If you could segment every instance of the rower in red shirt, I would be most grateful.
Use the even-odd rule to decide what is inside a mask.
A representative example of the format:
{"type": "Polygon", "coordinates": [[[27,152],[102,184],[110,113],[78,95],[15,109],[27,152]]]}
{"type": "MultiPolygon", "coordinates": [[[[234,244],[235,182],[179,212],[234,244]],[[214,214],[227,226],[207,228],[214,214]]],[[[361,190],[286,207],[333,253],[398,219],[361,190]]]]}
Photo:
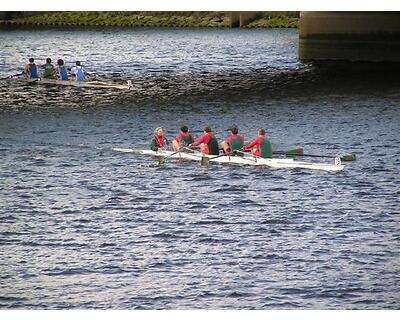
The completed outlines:
{"type": "Polygon", "coordinates": [[[224,142],[221,143],[221,146],[224,150],[225,154],[229,156],[232,155],[238,155],[243,156],[243,152],[239,152],[234,150],[240,150],[243,148],[244,144],[244,137],[240,135],[238,135],[238,129],[235,125],[230,129],[231,131],[231,136],[227,138],[224,142]]]}
{"type": "Polygon", "coordinates": [[[200,149],[202,153],[206,154],[215,155],[219,155],[219,150],[218,143],[216,139],[212,133],[210,127],[206,126],[204,129],[204,133],[202,137],[201,137],[193,143],[188,146],[192,146],[190,147],[200,146],[200,149]]]}
{"type": "Polygon", "coordinates": [[[266,134],[265,129],[262,128],[258,130],[258,137],[251,143],[246,145],[243,149],[246,150],[252,150],[253,155],[257,157],[266,158],[272,158],[272,148],[271,143],[266,134]]]}
{"type": "Polygon", "coordinates": [[[156,151],[160,148],[165,148],[168,143],[168,141],[164,135],[163,128],[161,127],[159,127],[155,129],[155,131],[153,139],[151,140],[150,147],[151,150],[156,151]]]}
{"type": "Polygon", "coordinates": [[[188,146],[195,141],[194,136],[194,135],[188,132],[188,127],[185,125],[184,125],[180,128],[181,132],[181,133],[177,135],[175,139],[172,142],[172,144],[174,151],[183,151],[185,146],[188,146]]]}

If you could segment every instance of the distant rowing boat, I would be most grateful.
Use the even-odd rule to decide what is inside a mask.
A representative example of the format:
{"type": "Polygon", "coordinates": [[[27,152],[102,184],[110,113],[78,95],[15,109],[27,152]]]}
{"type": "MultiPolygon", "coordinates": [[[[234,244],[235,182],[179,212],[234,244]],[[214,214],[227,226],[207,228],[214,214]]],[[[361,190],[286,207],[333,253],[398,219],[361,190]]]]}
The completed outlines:
{"type": "Polygon", "coordinates": [[[127,153],[134,153],[148,156],[190,160],[195,161],[202,161],[203,156],[209,159],[207,161],[216,163],[255,166],[263,166],[271,168],[297,168],[328,171],[339,171],[343,170],[345,166],[340,164],[340,160],[337,160],[335,164],[312,162],[314,163],[300,161],[290,158],[268,158],[268,159],[251,156],[246,156],[242,157],[238,156],[227,156],[205,155],[199,152],[187,153],[189,152],[176,152],[164,150],[155,151],[149,150],[139,150],[123,148],[113,148],[112,151],[127,153]]]}
{"type": "Polygon", "coordinates": [[[19,78],[23,81],[30,83],[44,84],[51,85],[72,86],[76,87],[95,88],[111,89],[128,90],[132,89],[132,82],[129,80],[125,85],[108,82],[98,81],[86,81],[64,80],[51,79],[43,78],[31,79],[19,78]]]}

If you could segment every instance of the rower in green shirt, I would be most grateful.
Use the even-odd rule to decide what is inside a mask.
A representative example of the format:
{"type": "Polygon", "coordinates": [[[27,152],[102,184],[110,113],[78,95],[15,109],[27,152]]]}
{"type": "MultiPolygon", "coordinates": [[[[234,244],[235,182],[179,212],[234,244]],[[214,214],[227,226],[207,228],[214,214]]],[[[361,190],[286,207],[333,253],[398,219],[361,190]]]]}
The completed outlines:
{"type": "Polygon", "coordinates": [[[243,147],[243,150],[252,150],[252,152],[255,157],[268,158],[272,158],[272,146],[270,141],[266,133],[264,128],[260,128],[258,131],[258,137],[251,143],[250,143],[243,147]]]}
{"type": "Polygon", "coordinates": [[[46,64],[42,65],[42,68],[44,68],[43,78],[55,79],[55,77],[56,71],[54,66],[51,62],[51,59],[49,58],[46,59],[46,64]]]}
{"type": "Polygon", "coordinates": [[[223,142],[221,143],[221,147],[222,147],[226,155],[231,156],[231,155],[235,155],[244,156],[243,152],[237,151],[243,149],[244,143],[244,137],[240,135],[238,135],[238,130],[237,126],[233,126],[230,130],[232,134],[232,135],[223,142]]]}

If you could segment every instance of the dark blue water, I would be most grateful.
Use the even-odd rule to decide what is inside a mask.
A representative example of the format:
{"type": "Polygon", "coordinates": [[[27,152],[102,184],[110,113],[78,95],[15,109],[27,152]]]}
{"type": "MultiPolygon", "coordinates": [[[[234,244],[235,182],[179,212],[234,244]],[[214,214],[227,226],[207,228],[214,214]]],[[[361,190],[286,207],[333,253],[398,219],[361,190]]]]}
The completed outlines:
{"type": "Polygon", "coordinates": [[[113,81],[134,80],[136,87],[132,92],[28,86],[15,81],[1,81],[0,110],[0,307],[32,309],[95,308],[126,309],[227,309],[396,309],[400,308],[399,219],[400,87],[395,75],[385,72],[318,67],[297,61],[297,30],[242,30],[139,29],[104,31],[0,31],[0,76],[16,73],[30,55],[56,57],[62,49],[64,60],[75,60],[77,51],[88,68],[113,81]],[[184,122],[199,136],[202,127],[210,124],[220,142],[226,138],[231,125],[236,123],[248,142],[253,139],[258,127],[265,127],[276,150],[303,147],[306,152],[316,154],[354,153],[359,157],[338,174],[294,169],[276,170],[218,165],[202,166],[197,163],[168,160],[161,166],[152,158],[112,152],[111,147],[146,148],[154,128],[162,125],[171,139],[184,122]]]}

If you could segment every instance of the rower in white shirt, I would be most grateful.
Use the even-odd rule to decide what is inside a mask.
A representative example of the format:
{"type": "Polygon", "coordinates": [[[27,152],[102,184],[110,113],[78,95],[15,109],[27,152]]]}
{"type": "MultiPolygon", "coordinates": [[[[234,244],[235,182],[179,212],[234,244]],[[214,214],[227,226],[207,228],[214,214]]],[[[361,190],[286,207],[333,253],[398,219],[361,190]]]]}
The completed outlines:
{"type": "Polygon", "coordinates": [[[76,81],[84,81],[85,79],[85,70],[81,65],[80,61],[76,61],[76,66],[72,67],[71,70],[72,74],[74,74],[76,79],[76,81]]]}

